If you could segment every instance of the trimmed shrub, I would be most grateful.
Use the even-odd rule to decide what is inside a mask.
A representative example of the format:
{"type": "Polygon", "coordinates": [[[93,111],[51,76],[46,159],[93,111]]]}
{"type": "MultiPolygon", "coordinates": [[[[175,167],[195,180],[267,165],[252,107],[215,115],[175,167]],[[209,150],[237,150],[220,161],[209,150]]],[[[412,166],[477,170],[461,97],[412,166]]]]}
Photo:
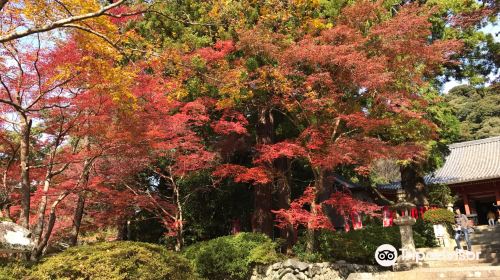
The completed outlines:
{"type": "Polygon", "coordinates": [[[450,225],[455,223],[454,216],[454,214],[450,211],[446,209],[440,208],[436,209],[431,209],[425,212],[423,216],[424,221],[434,225],[435,224],[445,224],[450,225]]]}
{"type": "Polygon", "coordinates": [[[249,279],[250,274],[253,267],[258,264],[269,264],[278,261],[280,258],[276,251],[277,245],[265,235],[253,233],[241,233],[234,235],[221,237],[207,241],[199,242],[187,248],[183,254],[190,259],[197,273],[205,279],[210,280],[214,279],[223,280],[238,280],[249,279]]]}
{"type": "MultiPolygon", "coordinates": [[[[301,238],[300,242],[294,247],[294,251],[301,260],[311,262],[332,262],[342,260],[352,263],[367,264],[375,264],[374,254],[377,248],[383,244],[390,244],[397,248],[401,248],[401,239],[398,226],[384,227],[378,222],[372,222],[360,230],[352,230],[348,232],[335,232],[324,230],[319,233],[319,248],[317,252],[312,254],[306,252],[306,238],[301,238]]],[[[426,239],[414,230],[414,239],[416,247],[423,247],[426,243],[426,239]]]]}
{"type": "Polygon", "coordinates": [[[181,256],[169,251],[158,245],[136,242],[123,241],[121,242],[110,242],[74,247],[56,255],[43,259],[41,263],[35,267],[29,279],[101,279],[118,280],[135,279],[154,280],[159,279],[177,280],[196,279],[192,269],[188,261],[181,256]]]}

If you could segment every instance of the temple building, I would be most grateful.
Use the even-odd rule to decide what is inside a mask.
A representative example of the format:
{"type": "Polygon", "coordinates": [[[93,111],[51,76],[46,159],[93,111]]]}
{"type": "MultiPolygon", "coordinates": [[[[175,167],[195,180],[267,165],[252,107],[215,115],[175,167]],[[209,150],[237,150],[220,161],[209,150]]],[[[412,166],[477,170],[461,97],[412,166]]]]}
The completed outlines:
{"type": "MultiPolygon", "coordinates": [[[[446,184],[459,199],[455,205],[461,208],[464,213],[479,224],[487,224],[486,214],[491,210],[496,210],[495,205],[500,205],[500,136],[483,139],[458,143],[449,145],[450,153],[447,157],[444,165],[433,173],[425,177],[426,184],[446,184]]],[[[380,187],[381,191],[388,194],[393,193],[400,188],[400,182],[386,185],[380,187]]]]}

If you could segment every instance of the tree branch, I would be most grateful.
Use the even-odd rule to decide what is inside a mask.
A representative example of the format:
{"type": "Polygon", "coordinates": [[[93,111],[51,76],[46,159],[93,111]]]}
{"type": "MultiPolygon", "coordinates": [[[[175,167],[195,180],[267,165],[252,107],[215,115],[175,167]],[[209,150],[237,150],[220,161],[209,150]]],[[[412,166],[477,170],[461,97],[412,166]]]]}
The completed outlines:
{"type": "MultiPolygon", "coordinates": [[[[45,32],[56,29],[68,24],[81,21],[92,18],[99,17],[105,14],[109,10],[118,6],[119,6],[125,2],[125,0],[120,0],[114,3],[103,7],[98,11],[90,13],[70,17],[63,19],[44,25],[40,27],[29,28],[21,31],[12,32],[0,37],[0,43],[2,43],[25,37],[34,34],[45,32]]],[[[0,0],[1,2],[6,0],[0,0]]]]}
{"type": "Polygon", "coordinates": [[[122,50],[118,47],[117,43],[111,41],[108,37],[103,34],[91,29],[91,28],[75,24],[66,24],[61,27],[80,29],[78,30],[81,30],[90,33],[102,39],[115,48],[120,51],[122,50]]]}

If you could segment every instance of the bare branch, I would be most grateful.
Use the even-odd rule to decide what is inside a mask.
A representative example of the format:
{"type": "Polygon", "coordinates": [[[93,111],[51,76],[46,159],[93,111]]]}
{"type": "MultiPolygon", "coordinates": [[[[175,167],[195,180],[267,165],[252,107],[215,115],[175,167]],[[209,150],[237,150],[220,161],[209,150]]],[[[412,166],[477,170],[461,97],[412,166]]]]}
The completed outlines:
{"type": "Polygon", "coordinates": [[[0,83],[2,86],[6,91],[6,92],[8,95],[10,101],[13,101],[11,92],[10,90],[3,80],[1,74],[0,76],[0,83]]]}
{"type": "Polygon", "coordinates": [[[120,51],[122,51],[121,50],[117,44],[116,42],[111,41],[108,37],[103,34],[96,31],[90,28],[75,24],[66,24],[61,27],[66,28],[73,28],[81,30],[92,34],[102,39],[115,48],[120,51]]]}
{"type": "MultiPolygon", "coordinates": [[[[26,108],[27,112],[29,110],[34,111],[43,110],[41,109],[31,110],[31,108],[35,105],[48,93],[54,90],[67,84],[72,80],[78,75],[78,73],[74,75],[63,81],[62,81],[43,91],[40,90],[40,92],[36,99],[26,108]]],[[[59,107],[55,105],[51,106],[49,107],[59,107]]],[[[67,106],[62,106],[62,108],[65,108],[67,106]]]]}
{"type": "Polygon", "coordinates": [[[13,107],[19,112],[23,114],[24,114],[24,109],[22,107],[15,103],[9,100],[0,99],[0,103],[3,103],[9,105],[13,107]]]}
{"type": "Polygon", "coordinates": [[[99,17],[103,15],[109,10],[118,6],[119,6],[125,2],[125,0],[120,0],[114,3],[103,7],[99,10],[95,12],[83,14],[77,16],[73,16],[63,19],[44,25],[40,27],[29,28],[21,31],[12,32],[0,37],[0,43],[6,42],[21,38],[34,34],[50,31],[64,26],[65,25],[85,20],[87,19],[99,17]]]}
{"type": "Polygon", "coordinates": [[[42,79],[41,74],[38,67],[38,61],[39,63],[41,45],[40,40],[40,36],[41,35],[37,34],[37,45],[36,58],[34,62],[34,68],[37,76],[37,80],[38,88],[39,95],[42,95],[42,79]]]}

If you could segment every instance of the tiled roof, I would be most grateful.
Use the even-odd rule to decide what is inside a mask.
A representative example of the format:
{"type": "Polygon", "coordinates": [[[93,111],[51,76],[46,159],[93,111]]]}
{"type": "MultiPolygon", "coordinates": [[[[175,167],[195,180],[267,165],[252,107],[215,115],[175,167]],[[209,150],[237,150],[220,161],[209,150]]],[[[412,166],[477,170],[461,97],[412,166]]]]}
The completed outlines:
{"type": "MultiPolygon", "coordinates": [[[[483,139],[458,143],[449,145],[450,153],[446,158],[445,164],[439,169],[432,174],[426,176],[425,181],[429,184],[435,184],[439,183],[446,184],[454,184],[491,179],[500,178],[500,136],[483,139]]],[[[400,188],[400,183],[396,182],[379,187],[382,189],[393,190],[400,188]]]]}
{"type": "Polygon", "coordinates": [[[450,145],[449,148],[451,153],[447,156],[444,166],[436,170],[433,177],[429,179],[430,183],[439,183],[452,184],[490,179],[496,178],[500,178],[500,136],[478,140],[463,142],[450,145]]]}

